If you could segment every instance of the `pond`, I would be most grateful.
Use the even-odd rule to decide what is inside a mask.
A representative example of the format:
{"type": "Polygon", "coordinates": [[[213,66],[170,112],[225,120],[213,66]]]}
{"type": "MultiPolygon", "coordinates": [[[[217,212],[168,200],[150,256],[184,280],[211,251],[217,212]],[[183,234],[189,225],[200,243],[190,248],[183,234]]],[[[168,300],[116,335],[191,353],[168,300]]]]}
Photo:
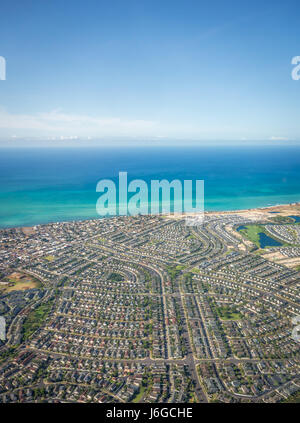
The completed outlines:
{"type": "Polygon", "coordinates": [[[264,248],[268,246],[282,246],[283,244],[265,234],[266,233],[261,232],[257,234],[259,235],[259,241],[261,248],[264,248]]]}

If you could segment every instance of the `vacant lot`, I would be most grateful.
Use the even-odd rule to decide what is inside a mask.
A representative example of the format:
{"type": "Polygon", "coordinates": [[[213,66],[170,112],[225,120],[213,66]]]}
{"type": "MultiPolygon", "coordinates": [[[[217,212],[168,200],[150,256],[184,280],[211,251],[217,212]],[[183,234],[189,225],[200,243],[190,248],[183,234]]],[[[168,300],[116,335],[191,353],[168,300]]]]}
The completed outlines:
{"type": "Polygon", "coordinates": [[[33,277],[29,275],[25,274],[21,272],[14,272],[8,276],[3,281],[8,282],[8,284],[3,285],[4,289],[5,292],[9,292],[19,290],[25,290],[35,288],[37,288],[41,286],[41,282],[33,277]]]}

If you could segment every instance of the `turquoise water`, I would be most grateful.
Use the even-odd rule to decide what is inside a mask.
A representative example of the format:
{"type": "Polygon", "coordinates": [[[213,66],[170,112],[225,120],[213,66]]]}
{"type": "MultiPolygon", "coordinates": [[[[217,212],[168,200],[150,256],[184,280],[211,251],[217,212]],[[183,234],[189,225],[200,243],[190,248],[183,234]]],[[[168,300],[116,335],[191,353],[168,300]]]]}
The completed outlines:
{"type": "Polygon", "coordinates": [[[149,183],[151,179],[194,179],[205,179],[205,210],[231,210],[260,207],[300,201],[300,147],[290,146],[277,146],[259,147],[211,147],[167,148],[163,147],[123,148],[25,149],[0,149],[0,227],[22,226],[42,223],[80,219],[97,218],[96,203],[99,194],[95,191],[97,182],[104,177],[117,181],[119,171],[128,171],[128,181],[139,178],[149,183]]]}

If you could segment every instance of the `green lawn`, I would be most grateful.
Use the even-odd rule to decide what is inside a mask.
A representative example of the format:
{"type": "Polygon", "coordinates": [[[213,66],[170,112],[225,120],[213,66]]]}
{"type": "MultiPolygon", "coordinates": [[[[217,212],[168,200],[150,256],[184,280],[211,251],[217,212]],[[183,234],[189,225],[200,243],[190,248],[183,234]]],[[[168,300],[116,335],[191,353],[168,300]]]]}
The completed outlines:
{"type": "Polygon", "coordinates": [[[23,336],[24,340],[28,339],[41,325],[42,323],[46,318],[47,317],[52,305],[52,301],[49,301],[49,302],[42,304],[30,313],[26,319],[23,326],[23,336]]]}
{"type": "Polygon", "coordinates": [[[181,266],[180,265],[175,267],[173,266],[167,266],[167,268],[166,269],[172,281],[173,280],[180,274],[180,272],[182,271],[177,268],[181,266]]]}
{"type": "Polygon", "coordinates": [[[177,265],[176,268],[176,270],[183,270],[187,267],[184,265],[177,265]]]}
{"type": "Polygon", "coordinates": [[[51,262],[54,261],[55,257],[52,255],[47,255],[49,256],[45,256],[44,259],[51,262]]]}
{"type": "Polygon", "coordinates": [[[139,390],[135,396],[132,401],[134,403],[139,403],[142,399],[147,387],[145,386],[141,386],[139,390]]]}
{"type": "Polygon", "coordinates": [[[220,319],[225,320],[238,320],[242,319],[242,316],[240,312],[233,307],[224,305],[226,306],[221,306],[216,309],[218,315],[220,319]]]}
{"type": "Polygon", "coordinates": [[[259,225],[245,225],[246,229],[241,229],[239,232],[247,238],[252,242],[259,248],[260,248],[260,245],[259,238],[260,240],[259,233],[264,232],[265,232],[265,228],[259,225]]]}

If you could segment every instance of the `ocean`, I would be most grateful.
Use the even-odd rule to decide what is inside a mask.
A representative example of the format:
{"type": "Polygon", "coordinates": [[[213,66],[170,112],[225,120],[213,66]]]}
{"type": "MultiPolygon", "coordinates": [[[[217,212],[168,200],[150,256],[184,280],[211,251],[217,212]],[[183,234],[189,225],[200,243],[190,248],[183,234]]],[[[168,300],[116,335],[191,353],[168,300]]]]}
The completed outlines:
{"type": "Polygon", "coordinates": [[[135,179],[142,179],[149,183],[150,179],[187,180],[203,179],[205,183],[205,211],[246,209],[300,201],[300,146],[275,146],[243,146],[239,147],[227,146],[180,147],[64,148],[0,148],[0,227],[29,226],[51,222],[98,218],[96,211],[96,202],[99,196],[96,190],[97,181],[104,178],[116,180],[120,171],[128,171],[128,181],[135,179]]]}

